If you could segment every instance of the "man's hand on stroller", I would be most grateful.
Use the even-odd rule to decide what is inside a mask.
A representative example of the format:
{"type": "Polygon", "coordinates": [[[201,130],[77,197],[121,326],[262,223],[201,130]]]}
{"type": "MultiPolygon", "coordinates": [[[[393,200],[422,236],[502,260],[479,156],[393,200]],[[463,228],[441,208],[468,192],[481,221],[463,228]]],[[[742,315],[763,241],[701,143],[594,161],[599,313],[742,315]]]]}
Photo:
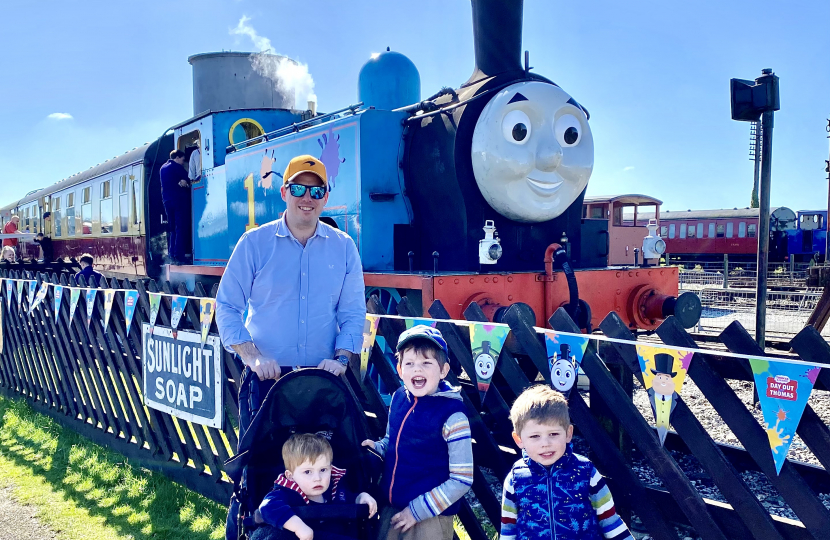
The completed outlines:
{"type": "Polygon", "coordinates": [[[390,521],[394,529],[399,529],[403,532],[405,532],[412,528],[417,523],[409,507],[408,507],[393,516],[390,521]]]}
{"type": "Polygon", "coordinates": [[[299,517],[295,515],[286,521],[283,526],[284,529],[295,533],[299,540],[313,540],[314,533],[312,529],[302,521],[299,517]]]}
{"type": "Polygon", "coordinates": [[[277,379],[281,376],[281,371],[278,363],[274,360],[266,359],[258,349],[253,342],[244,342],[244,343],[232,345],[233,350],[237,353],[242,360],[244,364],[248,366],[256,373],[260,380],[273,379],[277,379]]]}
{"type": "Polygon", "coordinates": [[[364,440],[361,444],[361,446],[365,447],[369,447],[375,450],[376,446],[376,445],[375,441],[368,439],[364,440]]]}
{"type": "Polygon", "coordinates": [[[372,496],[365,492],[361,492],[357,497],[355,501],[356,504],[365,504],[369,506],[369,518],[373,517],[377,511],[377,502],[372,496]]]}
{"type": "Polygon", "coordinates": [[[347,368],[338,362],[334,360],[330,359],[324,359],[318,366],[318,368],[323,369],[339,377],[341,375],[345,372],[347,368]]]}

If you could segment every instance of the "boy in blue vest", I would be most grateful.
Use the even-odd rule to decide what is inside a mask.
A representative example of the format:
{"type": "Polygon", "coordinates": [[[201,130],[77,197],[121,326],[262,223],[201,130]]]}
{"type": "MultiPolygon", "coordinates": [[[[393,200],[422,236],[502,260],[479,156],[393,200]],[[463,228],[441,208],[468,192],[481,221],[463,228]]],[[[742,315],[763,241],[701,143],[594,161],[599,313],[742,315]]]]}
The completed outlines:
{"type": "Polygon", "coordinates": [[[573,433],[566,399],[562,394],[545,385],[535,385],[525,390],[515,401],[510,416],[514,427],[513,438],[519,448],[523,450],[523,457],[515,463],[504,482],[501,530],[500,540],[551,537],[560,540],[634,540],[629,531],[616,512],[611,494],[603,478],[588,459],[573,452],[570,445],[573,433]]]}
{"type": "Polygon", "coordinates": [[[377,442],[369,440],[362,442],[385,456],[385,468],[381,485],[382,492],[390,505],[381,512],[379,540],[451,540],[453,536],[453,516],[457,514],[460,500],[473,483],[473,461],[470,428],[459,388],[451,387],[444,379],[449,372],[447,345],[439,330],[419,324],[401,334],[397,346],[397,372],[405,384],[394,393],[391,403],[386,438],[377,442]]]}

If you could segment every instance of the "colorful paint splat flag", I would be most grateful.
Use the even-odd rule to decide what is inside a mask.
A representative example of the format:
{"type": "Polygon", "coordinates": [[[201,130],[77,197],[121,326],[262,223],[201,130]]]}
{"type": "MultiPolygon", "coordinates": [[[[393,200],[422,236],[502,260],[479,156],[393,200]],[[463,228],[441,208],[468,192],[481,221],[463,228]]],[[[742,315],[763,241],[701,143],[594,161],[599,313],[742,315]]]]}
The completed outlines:
{"type": "Polygon", "coordinates": [[[139,296],[138,291],[132,290],[124,290],[125,298],[124,300],[126,324],[126,332],[129,336],[131,325],[133,319],[139,296]]]}
{"type": "Polygon", "coordinates": [[[29,311],[31,311],[35,302],[36,297],[37,285],[38,285],[36,280],[28,280],[28,291],[29,311]]]}
{"type": "Polygon", "coordinates": [[[436,327],[437,321],[432,319],[420,318],[407,318],[404,320],[406,329],[410,329],[415,326],[421,325],[428,326],[434,328],[436,327]]]}
{"type": "Polygon", "coordinates": [[[54,290],[54,313],[55,323],[57,324],[63,293],[64,287],[60,285],[55,285],[54,290]]]}
{"type": "Polygon", "coordinates": [[[24,280],[17,280],[16,285],[17,283],[17,301],[19,310],[22,311],[23,305],[23,300],[24,280]]]}
{"type": "Polygon", "coordinates": [[[767,434],[777,474],[781,470],[797,429],[799,423],[821,368],[817,366],[811,367],[758,358],[749,360],[753,372],[764,421],[763,426],[767,434]]]}
{"type": "Polygon", "coordinates": [[[36,308],[45,300],[48,293],[48,284],[44,282],[41,284],[40,288],[35,296],[34,300],[30,306],[30,314],[36,308]]]}
{"type": "Polygon", "coordinates": [[[86,304],[86,314],[87,312],[86,325],[88,331],[94,306],[95,298],[97,289],[91,288],[86,290],[86,298],[85,296],[86,304]]]}
{"type": "Polygon", "coordinates": [[[174,339],[177,339],[177,328],[178,326],[187,302],[187,297],[174,295],[171,300],[171,326],[173,330],[173,335],[174,339]]]}
{"type": "Polygon", "coordinates": [[[671,415],[676,405],[678,395],[681,393],[686,374],[694,353],[688,351],[679,351],[643,345],[636,345],[645,387],[648,393],[650,402],[654,415],[658,435],[661,445],[663,445],[669,428],[671,415]]]}
{"type": "Polygon", "coordinates": [[[215,300],[211,298],[200,298],[200,319],[201,341],[201,348],[204,348],[214,316],[215,308],[215,300]]]}
{"type": "Polygon", "coordinates": [[[550,373],[551,386],[567,398],[577,382],[578,372],[589,341],[589,337],[564,335],[556,332],[546,332],[545,337],[550,373]]]}
{"type": "Polygon", "coordinates": [[[149,304],[150,308],[149,321],[151,333],[154,326],[156,322],[159,310],[160,305],[161,293],[157,293],[149,292],[148,295],[149,304]]]}
{"type": "Polygon", "coordinates": [[[367,314],[364,325],[363,334],[363,339],[361,351],[361,361],[360,366],[361,379],[364,377],[368,369],[368,362],[375,340],[379,322],[379,317],[373,315],[367,314]]]}
{"type": "Polygon", "coordinates": [[[497,361],[509,331],[508,327],[482,323],[474,323],[469,326],[470,330],[471,342],[476,380],[482,403],[488,389],[497,365],[497,361]]]}
{"type": "Polygon", "coordinates": [[[76,309],[79,301],[81,290],[78,288],[70,288],[70,311],[69,324],[71,325],[74,315],[76,309]]]}
{"type": "Polygon", "coordinates": [[[115,290],[109,289],[104,290],[104,331],[107,328],[111,313],[115,295],[115,290]]]}

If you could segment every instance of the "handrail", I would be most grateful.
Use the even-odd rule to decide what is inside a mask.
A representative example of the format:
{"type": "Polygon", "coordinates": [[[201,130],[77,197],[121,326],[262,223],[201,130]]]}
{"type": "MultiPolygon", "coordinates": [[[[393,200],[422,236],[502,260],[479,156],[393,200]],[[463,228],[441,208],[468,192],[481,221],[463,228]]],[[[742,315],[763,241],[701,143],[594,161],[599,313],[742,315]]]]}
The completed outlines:
{"type": "Polygon", "coordinates": [[[337,115],[349,112],[355,115],[364,103],[362,101],[358,103],[326,114],[319,115],[298,123],[294,123],[285,127],[232,144],[226,147],[226,153],[230,154],[238,150],[237,146],[246,145],[241,147],[244,148],[250,146],[251,141],[258,141],[256,144],[267,141],[276,137],[293,132],[297,132],[301,129],[313,123],[321,123],[329,120],[333,117],[337,115]]]}

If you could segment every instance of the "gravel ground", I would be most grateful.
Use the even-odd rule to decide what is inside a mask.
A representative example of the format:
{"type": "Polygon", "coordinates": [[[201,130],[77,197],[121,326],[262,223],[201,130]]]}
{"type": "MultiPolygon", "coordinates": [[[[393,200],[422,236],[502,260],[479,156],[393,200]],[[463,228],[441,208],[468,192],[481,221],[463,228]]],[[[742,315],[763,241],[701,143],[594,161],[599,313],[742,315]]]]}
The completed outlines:
{"type": "Polygon", "coordinates": [[[36,509],[31,506],[21,504],[12,498],[11,488],[0,489],[0,540],[40,540],[53,539],[57,537],[56,533],[41,524],[35,516],[36,509]]]}

